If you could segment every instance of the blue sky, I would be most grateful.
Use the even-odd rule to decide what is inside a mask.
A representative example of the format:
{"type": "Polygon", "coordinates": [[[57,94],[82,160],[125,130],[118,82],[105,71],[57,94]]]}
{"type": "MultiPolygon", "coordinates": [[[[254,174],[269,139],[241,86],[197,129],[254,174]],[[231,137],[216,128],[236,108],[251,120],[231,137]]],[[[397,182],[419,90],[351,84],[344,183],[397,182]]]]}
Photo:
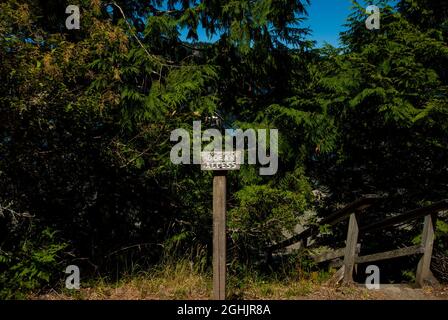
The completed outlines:
{"type": "Polygon", "coordinates": [[[311,4],[308,8],[308,19],[304,23],[304,25],[311,28],[312,32],[310,38],[316,41],[319,48],[321,46],[326,42],[334,46],[338,46],[338,42],[339,33],[344,29],[343,27],[349,14],[351,13],[352,3],[350,0],[312,0],[311,4]]]}
{"type": "MultiPolygon", "coordinates": [[[[334,46],[339,46],[339,33],[344,30],[344,25],[351,11],[353,5],[351,0],[310,0],[311,4],[307,8],[308,15],[307,20],[303,22],[303,27],[309,27],[312,33],[308,38],[316,41],[316,46],[321,47],[324,43],[328,43],[334,46]]],[[[213,36],[210,40],[202,29],[198,31],[200,41],[213,42],[218,39],[218,36],[213,36]]],[[[181,37],[182,40],[186,40],[186,31],[183,31],[181,37]]],[[[357,1],[361,4],[365,3],[362,1],[357,1]]],[[[396,0],[391,0],[390,3],[392,3],[396,0]]]]}
{"type": "MultiPolygon", "coordinates": [[[[344,25],[348,16],[352,10],[353,4],[351,0],[311,0],[311,4],[308,9],[308,19],[304,24],[312,29],[312,33],[310,38],[316,41],[319,48],[321,46],[326,42],[334,46],[339,46],[339,33],[345,30],[344,25]]],[[[392,6],[396,4],[397,0],[391,0],[387,2],[392,6]]],[[[361,1],[357,2],[362,5],[366,3],[361,1]]]]}
{"type": "MultiPolygon", "coordinates": [[[[317,46],[321,46],[326,42],[336,46],[338,45],[338,38],[339,34],[343,29],[343,25],[350,12],[352,5],[350,0],[311,0],[311,5],[307,7],[308,17],[303,26],[312,28],[312,35],[309,37],[317,42],[317,46]]],[[[218,39],[218,36],[214,36],[210,39],[208,38],[203,30],[199,30],[199,37],[200,41],[213,42],[218,39]]],[[[186,40],[186,31],[183,31],[181,36],[182,40],[186,40]]]]}

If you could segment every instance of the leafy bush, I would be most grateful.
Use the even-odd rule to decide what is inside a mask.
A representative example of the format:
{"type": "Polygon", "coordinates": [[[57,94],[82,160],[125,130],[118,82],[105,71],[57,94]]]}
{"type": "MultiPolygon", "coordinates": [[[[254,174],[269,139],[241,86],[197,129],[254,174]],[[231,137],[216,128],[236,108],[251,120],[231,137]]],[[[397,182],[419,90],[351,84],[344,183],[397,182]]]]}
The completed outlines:
{"type": "Polygon", "coordinates": [[[276,188],[266,185],[249,185],[238,191],[235,195],[237,202],[237,206],[230,210],[228,226],[234,250],[238,256],[242,256],[246,259],[259,257],[265,248],[274,243],[285,239],[287,232],[293,232],[299,217],[305,209],[307,204],[306,192],[303,190],[296,190],[292,191],[276,188]]]}
{"type": "Polygon", "coordinates": [[[22,298],[26,297],[26,293],[41,288],[58,280],[58,275],[63,269],[61,262],[61,257],[63,250],[67,248],[67,244],[58,241],[56,237],[56,232],[46,228],[39,235],[32,238],[22,240],[15,249],[7,252],[0,251],[0,299],[22,298]]]}

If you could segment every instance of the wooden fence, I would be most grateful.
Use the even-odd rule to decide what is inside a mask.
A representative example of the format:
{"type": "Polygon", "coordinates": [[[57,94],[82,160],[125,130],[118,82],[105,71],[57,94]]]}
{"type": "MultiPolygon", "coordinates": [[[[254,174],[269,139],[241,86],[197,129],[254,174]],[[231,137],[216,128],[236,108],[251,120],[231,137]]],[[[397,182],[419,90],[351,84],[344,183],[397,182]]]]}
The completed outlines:
{"type": "Polygon", "coordinates": [[[382,198],[375,196],[367,196],[350,204],[331,215],[323,219],[317,226],[313,226],[290,238],[267,249],[268,258],[275,251],[286,247],[295,243],[300,242],[306,248],[308,239],[319,234],[319,225],[334,225],[349,218],[345,247],[327,252],[314,257],[314,260],[319,263],[344,257],[341,268],[342,277],[344,283],[353,283],[353,271],[356,264],[378,261],[412,255],[421,255],[417,268],[416,277],[416,285],[421,286],[434,279],[430,270],[437,216],[439,212],[448,209],[448,199],[443,200],[428,206],[414,210],[364,226],[360,226],[360,220],[365,209],[382,198]],[[424,224],[422,232],[421,243],[418,245],[406,247],[394,250],[361,256],[359,240],[361,235],[386,228],[404,224],[424,216],[424,224]]]}

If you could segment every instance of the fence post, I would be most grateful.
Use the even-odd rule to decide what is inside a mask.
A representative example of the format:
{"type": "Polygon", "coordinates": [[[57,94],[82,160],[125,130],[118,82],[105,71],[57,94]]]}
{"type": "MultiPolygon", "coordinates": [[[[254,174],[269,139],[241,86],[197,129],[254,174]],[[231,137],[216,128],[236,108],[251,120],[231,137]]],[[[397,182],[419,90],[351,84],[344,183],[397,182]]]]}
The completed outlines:
{"type": "Polygon", "coordinates": [[[346,285],[353,282],[353,271],[355,263],[357,252],[357,246],[359,230],[359,211],[356,211],[350,215],[348,227],[344,260],[344,276],[343,281],[346,285]]]}
{"type": "Polygon", "coordinates": [[[424,285],[425,281],[433,277],[430,269],[434,238],[435,234],[436,220],[436,214],[429,214],[425,216],[421,242],[424,252],[418,264],[416,275],[416,284],[421,287],[424,285]]]}

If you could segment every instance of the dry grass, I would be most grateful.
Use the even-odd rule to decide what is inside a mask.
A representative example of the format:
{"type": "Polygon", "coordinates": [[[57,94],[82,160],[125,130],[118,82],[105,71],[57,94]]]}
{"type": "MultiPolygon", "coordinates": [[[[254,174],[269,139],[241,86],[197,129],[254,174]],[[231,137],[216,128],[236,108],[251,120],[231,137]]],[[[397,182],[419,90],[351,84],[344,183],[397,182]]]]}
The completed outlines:
{"type": "Polygon", "coordinates": [[[148,272],[141,273],[137,275],[126,277],[116,283],[111,284],[104,281],[99,281],[91,286],[82,288],[77,291],[73,291],[63,290],[63,294],[55,291],[36,298],[63,299],[102,300],[138,300],[157,299],[161,300],[180,299],[209,299],[212,288],[210,277],[197,271],[190,263],[184,261],[176,264],[167,264],[162,267],[158,267],[148,272]]]}
{"type": "MultiPolygon", "coordinates": [[[[99,300],[160,300],[183,299],[199,300],[212,298],[212,278],[210,274],[198,271],[191,263],[185,261],[175,264],[168,264],[145,273],[123,279],[119,282],[112,284],[100,280],[88,287],[84,287],[77,291],[69,291],[64,289],[60,292],[53,290],[49,293],[38,295],[31,295],[29,299],[49,299],[53,300],[66,299],[99,300]]],[[[414,289],[404,286],[390,286],[378,291],[371,290],[358,286],[327,286],[323,280],[314,275],[302,280],[286,279],[281,280],[263,279],[256,276],[246,275],[240,279],[236,277],[229,277],[228,282],[228,299],[247,299],[296,300],[314,299],[319,300],[353,300],[398,299],[448,299],[448,287],[418,289],[414,289]]]]}

